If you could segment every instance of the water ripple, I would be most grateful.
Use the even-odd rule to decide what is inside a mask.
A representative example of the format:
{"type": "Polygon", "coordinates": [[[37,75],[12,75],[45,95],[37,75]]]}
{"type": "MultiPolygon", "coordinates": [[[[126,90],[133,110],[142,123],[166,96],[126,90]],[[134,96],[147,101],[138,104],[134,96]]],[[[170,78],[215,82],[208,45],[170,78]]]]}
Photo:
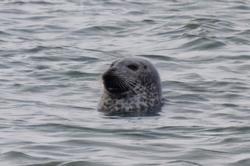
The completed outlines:
{"type": "Polygon", "coordinates": [[[196,0],[184,1],[169,1],[157,0],[149,2],[130,0],[126,1],[120,0],[93,0],[89,1],[73,0],[11,0],[0,2],[1,23],[0,32],[0,95],[0,165],[22,166],[26,165],[47,166],[94,165],[148,166],[173,165],[249,165],[249,142],[250,130],[249,126],[250,72],[250,55],[249,2],[237,0],[228,1],[222,0],[200,1],[196,0]],[[139,57],[147,59],[153,63],[159,71],[162,81],[164,105],[158,116],[150,117],[108,117],[97,111],[97,107],[101,92],[101,75],[113,61],[125,57],[139,57]]]}

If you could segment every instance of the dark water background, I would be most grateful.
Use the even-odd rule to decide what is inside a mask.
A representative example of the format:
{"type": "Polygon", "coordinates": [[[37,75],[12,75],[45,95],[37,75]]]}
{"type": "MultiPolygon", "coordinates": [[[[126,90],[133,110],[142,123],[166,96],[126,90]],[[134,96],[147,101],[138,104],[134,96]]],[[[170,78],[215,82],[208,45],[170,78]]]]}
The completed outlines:
{"type": "Polygon", "coordinates": [[[211,0],[207,1],[195,0],[155,0],[149,1],[137,0],[3,0],[0,3],[0,165],[4,166],[133,166],[250,166],[250,0],[211,0]],[[167,99],[160,116],[150,117],[106,117],[97,111],[96,107],[99,99],[101,86],[100,75],[114,59],[133,56],[146,58],[155,64],[161,75],[164,95],[167,99]]]}

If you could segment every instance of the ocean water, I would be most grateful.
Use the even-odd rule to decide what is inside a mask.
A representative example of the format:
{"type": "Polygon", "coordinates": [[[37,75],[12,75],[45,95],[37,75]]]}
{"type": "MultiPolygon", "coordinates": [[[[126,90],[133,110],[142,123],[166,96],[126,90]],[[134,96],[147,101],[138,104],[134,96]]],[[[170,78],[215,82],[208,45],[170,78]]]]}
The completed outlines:
{"type": "Polygon", "coordinates": [[[194,0],[154,0],[150,1],[136,0],[1,0],[0,5],[0,160],[0,166],[188,166],[250,166],[250,0],[212,0],[208,1],[194,0]],[[122,57],[141,57],[150,60],[157,68],[161,76],[164,96],[166,101],[159,116],[143,117],[108,117],[97,111],[97,106],[101,91],[101,75],[111,62],[122,57]]]}

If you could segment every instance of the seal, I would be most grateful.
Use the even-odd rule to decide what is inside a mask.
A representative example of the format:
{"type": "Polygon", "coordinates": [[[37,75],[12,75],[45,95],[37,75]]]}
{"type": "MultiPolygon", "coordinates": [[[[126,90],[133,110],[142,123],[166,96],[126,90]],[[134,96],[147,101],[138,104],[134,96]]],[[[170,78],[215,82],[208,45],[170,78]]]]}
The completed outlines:
{"type": "Polygon", "coordinates": [[[104,87],[101,98],[99,103],[98,110],[102,112],[107,115],[115,116],[144,116],[153,115],[157,114],[160,110],[162,105],[162,97],[161,82],[160,77],[155,67],[147,60],[139,58],[124,58],[113,62],[107,70],[107,71],[103,73],[102,78],[104,87]]]}

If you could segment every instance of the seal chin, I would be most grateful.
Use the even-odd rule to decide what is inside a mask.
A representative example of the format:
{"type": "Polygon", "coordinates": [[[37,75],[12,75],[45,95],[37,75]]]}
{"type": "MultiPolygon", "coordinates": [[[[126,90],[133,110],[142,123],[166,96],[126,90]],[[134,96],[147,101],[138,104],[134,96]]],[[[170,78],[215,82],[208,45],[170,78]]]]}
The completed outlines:
{"type": "Polygon", "coordinates": [[[113,74],[107,73],[103,75],[103,80],[105,89],[110,93],[113,94],[122,94],[128,91],[129,91],[129,89],[122,79],[119,77],[113,74]]]}

